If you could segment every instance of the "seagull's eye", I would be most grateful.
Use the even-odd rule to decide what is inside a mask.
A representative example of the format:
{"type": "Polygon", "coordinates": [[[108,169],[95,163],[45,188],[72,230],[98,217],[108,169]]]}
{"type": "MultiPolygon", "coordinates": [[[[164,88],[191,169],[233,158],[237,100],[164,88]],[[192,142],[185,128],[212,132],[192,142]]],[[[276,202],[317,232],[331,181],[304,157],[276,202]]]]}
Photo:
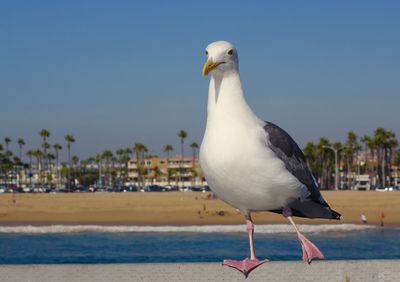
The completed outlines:
{"type": "Polygon", "coordinates": [[[206,50],[205,49],[205,54],[208,55],[208,51],[206,50]]]}
{"type": "Polygon", "coordinates": [[[229,55],[232,55],[233,53],[233,49],[230,49],[228,52],[229,55]]]}

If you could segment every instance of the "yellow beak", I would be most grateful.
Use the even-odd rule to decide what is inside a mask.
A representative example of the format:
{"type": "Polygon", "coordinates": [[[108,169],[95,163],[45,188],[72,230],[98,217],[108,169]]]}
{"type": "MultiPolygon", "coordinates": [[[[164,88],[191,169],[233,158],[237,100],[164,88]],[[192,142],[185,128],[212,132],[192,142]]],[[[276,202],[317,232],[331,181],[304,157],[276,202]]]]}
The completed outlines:
{"type": "Polygon", "coordinates": [[[225,62],[219,62],[215,63],[211,60],[213,59],[210,59],[204,64],[202,72],[203,76],[207,76],[209,72],[216,68],[219,65],[225,62]]]}

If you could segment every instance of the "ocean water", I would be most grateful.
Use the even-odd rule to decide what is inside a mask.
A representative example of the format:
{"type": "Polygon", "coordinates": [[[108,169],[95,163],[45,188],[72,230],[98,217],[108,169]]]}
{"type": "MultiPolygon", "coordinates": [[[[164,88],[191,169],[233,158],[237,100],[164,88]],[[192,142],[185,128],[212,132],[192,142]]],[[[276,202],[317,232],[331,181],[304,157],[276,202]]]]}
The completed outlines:
{"type": "MultiPolygon", "coordinates": [[[[248,240],[244,225],[208,226],[108,226],[82,225],[74,226],[56,225],[54,226],[16,226],[12,227],[0,226],[0,264],[9,264],[110,263],[180,262],[221,262],[224,258],[237,259],[242,259],[248,255],[248,240]]],[[[300,229],[304,231],[307,237],[320,248],[328,260],[361,259],[400,259],[400,228],[383,228],[365,225],[341,224],[343,225],[301,225],[300,229]]],[[[255,241],[256,253],[259,258],[267,258],[271,260],[301,260],[301,246],[291,226],[283,224],[276,225],[256,225],[255,241]]]]}

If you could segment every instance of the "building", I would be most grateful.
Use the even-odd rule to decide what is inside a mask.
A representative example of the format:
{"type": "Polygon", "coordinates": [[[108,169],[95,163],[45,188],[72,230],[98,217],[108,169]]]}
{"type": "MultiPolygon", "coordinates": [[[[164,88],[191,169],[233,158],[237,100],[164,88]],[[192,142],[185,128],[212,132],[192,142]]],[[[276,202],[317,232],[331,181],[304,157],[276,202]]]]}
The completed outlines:
{"type": "Polygon", "coordinates": [[[155,157],[145,158],[141,160],[139,158],[139,167],[136,159],[131,159],[128,164],[128,181],[130,184],[134,184],[138,186],[144,186],[154,184],[162,185],[189,186],[198,186],[206,184],[200,167],[198,158],[188,157],[175,156],[170,158],[162,157],[155,157]]]}

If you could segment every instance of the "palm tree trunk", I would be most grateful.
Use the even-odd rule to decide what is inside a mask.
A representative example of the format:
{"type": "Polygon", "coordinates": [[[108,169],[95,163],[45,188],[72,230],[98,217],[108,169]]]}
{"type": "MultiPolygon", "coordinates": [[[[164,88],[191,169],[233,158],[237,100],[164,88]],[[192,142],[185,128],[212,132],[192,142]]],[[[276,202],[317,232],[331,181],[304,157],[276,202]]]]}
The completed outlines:
{"type": "Polygon", "coordinates": [[[386,154],[387,156],[386,152],[386,148],[383,148],[382,165],[382,187],[386,187],[386,154]]]}
{"type": "Polygon", "coordinates": [[[181,138],[181,160],[179,168],[179,182],[181,183],[181,187],[185,186],[183,184],[182,176],[183,172],[183,166],[184,156],[183,158],[184,150],[183,141],[181,138]]]}
{"type": "Polygon", "coordinates": [[[195,183],[195,158],[196,150],[197,149],[193,148],[192,161],[192,183],[193,187],[195,183]]]}
{"type": "Polygon", "coordinates": [[[169,186],[170,184],[170,175],[169,164],[169,160],[170,156],[169,155],[169,151],[167,151],[167,161],[166,159],[167,163],[167,182],[169,186]]]}
{"type": "Polygon", "coordinates": [[[60,181],[59,168],[59,160],[58,151],[56,151],[56,179],[57,177],[56,182],[57,189],[60,185],[60,181]]]}
{"type": "Polygon", "coordinates": [[[68,163],[67,178],[67,187],[69,193],[70,191],[70,175],[71,161],[70,150],[70,146],[67,146],[68,152],[68,163]]]}
{"type": "Polygon", "coordinates": [[[347,163],[347,189],[353,190],[352,189],[351,173],[350,164],[350,158],[348,157],[346,161],[347,163]]]}

